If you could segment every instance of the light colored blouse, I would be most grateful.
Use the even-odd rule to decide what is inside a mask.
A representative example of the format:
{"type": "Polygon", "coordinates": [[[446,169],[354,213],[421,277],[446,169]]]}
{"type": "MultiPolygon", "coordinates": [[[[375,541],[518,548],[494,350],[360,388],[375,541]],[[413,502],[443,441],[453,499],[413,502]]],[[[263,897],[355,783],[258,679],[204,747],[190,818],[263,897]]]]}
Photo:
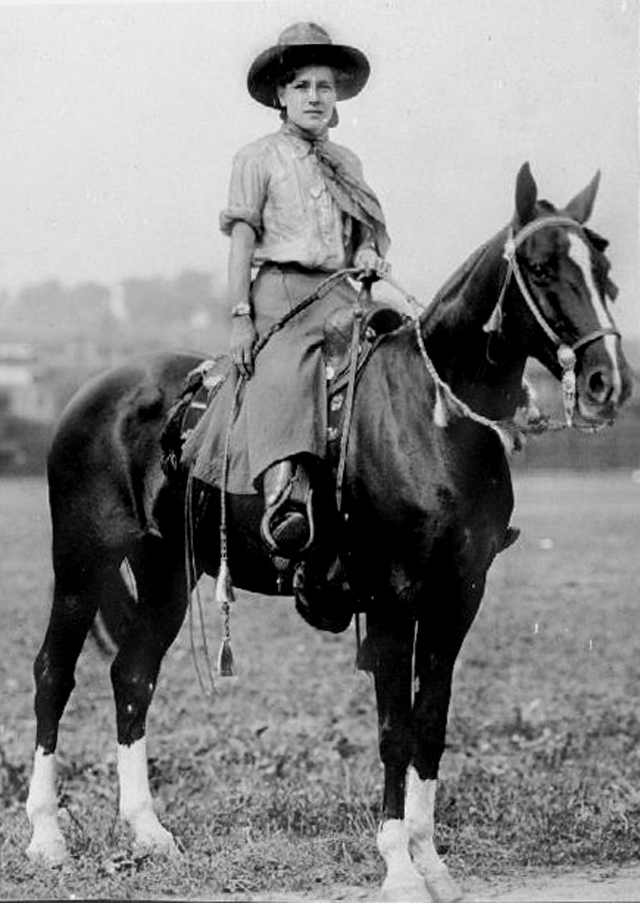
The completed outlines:
{"type": "MultiPolygon", "coordinates": [[[[268,261],[280,263],[293,262],[309,268],[333,271],[349,265],[353,219],[340,210],[329,191],[310,143],[294,133],[286,122],[278,132],[266,136],[241,149],[234,158],[227,207],[220,213],[220,225],[222,232],[229,235],[235,222],[244,221],[253,227],[257,238],[253,261],[256,266],[268,261]]],[[[354,167],[361,173],[362,167],[357,155],[342,146],[340,152],[352,158],[354,167]]]]}

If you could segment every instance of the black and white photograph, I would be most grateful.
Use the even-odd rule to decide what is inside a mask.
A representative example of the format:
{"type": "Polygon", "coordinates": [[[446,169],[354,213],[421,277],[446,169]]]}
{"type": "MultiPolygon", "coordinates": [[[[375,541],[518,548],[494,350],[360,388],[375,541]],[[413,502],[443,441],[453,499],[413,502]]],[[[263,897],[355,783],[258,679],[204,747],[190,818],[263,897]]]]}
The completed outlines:
{"type": "Polygon", "coordinates": [[[5,3],[0,4],[0,900],[167,900],[269,903],[640,903],[640,5],[637,0],[247,0],[5,3]]]}

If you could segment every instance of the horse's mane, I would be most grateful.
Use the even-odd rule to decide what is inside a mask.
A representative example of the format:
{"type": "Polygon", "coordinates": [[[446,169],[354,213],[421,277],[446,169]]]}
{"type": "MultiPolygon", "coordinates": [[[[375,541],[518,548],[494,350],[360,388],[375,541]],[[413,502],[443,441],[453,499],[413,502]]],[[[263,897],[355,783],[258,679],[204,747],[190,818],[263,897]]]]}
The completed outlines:
{"type": "MultiPolygon", "coordinates": [[[[495,247],[497,241],[503,242],[506,230],[503,229],[476,249],[447,280],[434,295],[425,315],[425,322],[430,323],[441,316],[446,308],[448,315],[452,314],[452,306],[461,301],[464,288],[472,274],[483,261],[490,248],[495,247]]],[[[538,212],[549,214],[557,213],[557,209],[552,203],[541,198],[538,202],[538,212]]],[[[603,240],[589,230],[584,230],[597,248],[603,240]]],[[[462,304],[456,312],[456,319],[463,316],[462,304]]],[[[606,248],[606,240],[604,244],[606,248]]]]}
{"type": "Polygon", "coordinates": [[[452,300],[458,297],[460,290],[467,280],[469,275],[476,267],[485,254],[488,248],[492,243],[494,239],[490,239],[474,251],[464,262],[447,280],[437,291],[432,300],[432,305],[435,306],[452,300]]]}
{"type": "Polygon", "coordinates": [[[462,302],[464,298],[464,291],[472,275],[484,262],[490,252],[503,243],[505,230],[503,229],[472,252],[469,256],[439,289],[433,297],[422,320],[427,329],[432,329],[446,315],[448,324],[454,326],[464,318],[469,317],[472,313],[462,302]]]}

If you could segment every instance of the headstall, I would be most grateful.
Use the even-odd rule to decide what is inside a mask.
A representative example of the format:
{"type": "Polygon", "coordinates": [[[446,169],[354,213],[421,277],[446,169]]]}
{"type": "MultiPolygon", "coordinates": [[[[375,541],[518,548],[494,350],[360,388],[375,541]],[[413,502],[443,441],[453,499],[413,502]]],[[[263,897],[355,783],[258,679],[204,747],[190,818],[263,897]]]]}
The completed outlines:
{"type": "Polygon", "coordinates": [[[532,221],[514,235],[512,228],[504,246],[503,256],[508,265],[505,281],[500,293],[497,310],[501,309],[502,302],[512,275],[515,279],[522,297],[537,323],[555,347],[557,360],[562,370],[561,382],[563,393],[563,405],[567,426],[572,426],[576,403],[576,379],[575,375],[576,351],[607,335],[619,336],[619,332],[611,327],[602,328],[591,332],[570,345],[563,341],[546,320],[528,287],[517,260],[516,251],[529,237],[544,228],[556,226],[569,227],[584,237],[582,225],[570,217],[557,215],[532,221]]]}

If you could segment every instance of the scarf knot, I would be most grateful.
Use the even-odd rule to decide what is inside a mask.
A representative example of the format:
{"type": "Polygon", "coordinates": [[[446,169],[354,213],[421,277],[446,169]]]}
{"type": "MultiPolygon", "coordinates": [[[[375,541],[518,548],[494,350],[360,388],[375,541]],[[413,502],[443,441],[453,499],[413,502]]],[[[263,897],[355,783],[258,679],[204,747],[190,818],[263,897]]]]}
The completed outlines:
{"type": "Polygon", "coordinates": [[[283,128],[288,132],[309,144],[311,153],[316,157],[331,196],[342,211],[364,226],[372,234],[378,255],[384,257],[388,251],[391,242],[387,232],[384,214],[376,194],[366,182],[354,162],[357,158],[340,147],[327,140],[326,134],[319,137],[309,136],[301,130],[293,128],[289,122],[283,128]]]}

